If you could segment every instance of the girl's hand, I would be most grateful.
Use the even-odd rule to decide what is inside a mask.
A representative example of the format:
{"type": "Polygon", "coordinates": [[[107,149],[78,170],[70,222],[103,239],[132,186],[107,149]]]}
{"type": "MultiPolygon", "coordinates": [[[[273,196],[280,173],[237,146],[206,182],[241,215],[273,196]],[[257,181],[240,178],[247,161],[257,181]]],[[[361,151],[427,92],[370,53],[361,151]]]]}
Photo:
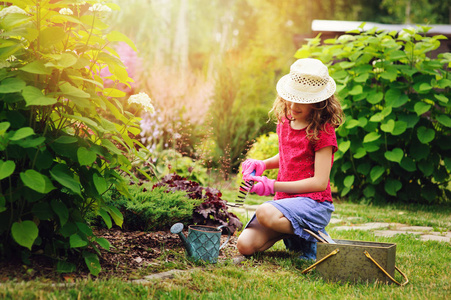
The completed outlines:
{"type": "Polygon", "coordinates": [[[261,176],[264,171],[266,170],[266,166],[264,162],[260,160],[252,159],[247,159],[247,160],[243,162],[242,167],[243,180],[247,181],[251,179],[250,175],[255,169],[255,175],[257,176],[261,176]]]}
{"type": "Polygon", "coordinates": [[[276,180],[270,179],[269,179],[265,176],[252,176],[250,180],[257,181],[257,183],[251,188],[250,192],[253,192],[261,196],[268,196],[272,194],[274,194],[274,185],[276,180]]]}

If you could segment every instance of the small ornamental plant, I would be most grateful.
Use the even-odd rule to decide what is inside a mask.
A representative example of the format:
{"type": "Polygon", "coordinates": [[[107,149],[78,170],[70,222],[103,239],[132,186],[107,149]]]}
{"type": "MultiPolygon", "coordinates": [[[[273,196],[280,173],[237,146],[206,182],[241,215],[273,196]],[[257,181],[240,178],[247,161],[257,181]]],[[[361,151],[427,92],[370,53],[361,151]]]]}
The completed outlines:
{"type": "MultiPolygon", "coordinates": [[[[85,216],[93,213],[102,218],[107,226],[122,225],[123,217],[117,208],[106,204],[104,196],[111,187],[128,196],[128,181],[124,180],[124,174],[132,174],[131,160],[143,146],[134,137],[140,133],[139,118],[124,110],[120,101],[126,94],[114,86],[132,83],[125,68],[112,46],[119,42],[125,43],[136,50],[134,45],[122,32],[108,31],[107,18],[112,11],[120,9],[116,4],[94,1],[11,0],[9,6],[0,6],[0,186],[0,256],[5,257],[20,253],[25,260],[33,253],[39,252],[56,260],[58,272],[73,272],[77,266],[68,258],[81,256],[92,274],[97,275],[100,271],[98,246],[109,250],[110,245],[107,240],[95,236],[85,216]],[[107,66],[111,74],[108,78],[101,78],[100,71],[107,66]],[[104,83],[106,79],[110,80],[116,84],[105,89],[104,83]]],[[[130,104],[151,111],[153,107],[147,95],[139,94],[130,98],[130,104]]]]}
{"type": "Polygon", "coordinates": [[[390,32],[374,29],[363,31],[363,26],[335,39],[328,39],[321,45],[319,36],[311,40],[296,53],[296,58],[313,57],[330,64],[330,73],[337,83],[337,93],[341,100],[347,121],[337,130],[338,146],[332,173],[332,179],[341,196],[357,201],[372,202],[388,202],[449,203],[451,193],[449,188],[451,165],[451,81],[450,77],[451,53],[440,53],[435,59],[428,54],[440,46],[440,40],[447,38],[441,35],[426,36],[431,27],[419,26],[415,29],[405,29],[400,32],[390,32]]]}
{"type": "Polygon", "coordinates": [[[227,202],[221,198],[222,194],[219,190],[209,187],[203,187],[198,183],[194,181],[188,180],[174,173],[163,176],[162,180],[154,185],[153,189],[162,187],[166,187],[168,192],[175,192],[182,191],[186,192],[186,196],[191,199],[199,199],[201,202],[194,209],[192,220],[194,224],[199,225],[215,226],[226,225],[229,227],[232,233],[241,229],[243,225],[237,216],[228,210],[227,202]]]}

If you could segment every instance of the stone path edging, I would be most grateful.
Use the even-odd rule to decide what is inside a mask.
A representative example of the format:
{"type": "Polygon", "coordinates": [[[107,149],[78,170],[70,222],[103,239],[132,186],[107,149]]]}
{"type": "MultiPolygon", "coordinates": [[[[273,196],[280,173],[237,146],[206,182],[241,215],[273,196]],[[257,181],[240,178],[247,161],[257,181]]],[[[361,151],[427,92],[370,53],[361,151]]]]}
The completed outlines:
{"type": "MultiPolygon", "coordinates": [[[[405,224],[397,223],[369,222],[371,223],[367,223],[355,225],[349,225],[337,226],[330,228],[337,231],[344,230],[357,230],[374,231],[375,236],[390,237],[400,234],[408,234],[419,235],[420,240],[424,241],[428,241],[430,240],[435,241],[446,242],[451,243],[451,231],[441,232],[434,232],[434,227],[422,226],[409,226],[405,224]]],[[[337,218],[331,219],[331,224],[336,224],[344,221],[338,218],[337,218]]]]}

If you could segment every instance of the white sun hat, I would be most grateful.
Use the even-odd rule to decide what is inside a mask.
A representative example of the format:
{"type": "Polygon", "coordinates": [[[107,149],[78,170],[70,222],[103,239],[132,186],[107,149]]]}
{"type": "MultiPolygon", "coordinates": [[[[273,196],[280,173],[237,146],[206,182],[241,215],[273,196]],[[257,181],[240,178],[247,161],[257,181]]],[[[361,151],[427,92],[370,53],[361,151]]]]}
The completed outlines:
{"type": "Polygon", "coordinates": [[[290,66],[290,73],[282,77],[278,82],[276,86],[276,89],[280,97],[288,101],[298,103],[316,103],[327,99],[333,95],[336,89],[336,84],[332,77],[329,76],[328,69],[319,59],[306,58],[302,59],[299,59],[290,66]]]}

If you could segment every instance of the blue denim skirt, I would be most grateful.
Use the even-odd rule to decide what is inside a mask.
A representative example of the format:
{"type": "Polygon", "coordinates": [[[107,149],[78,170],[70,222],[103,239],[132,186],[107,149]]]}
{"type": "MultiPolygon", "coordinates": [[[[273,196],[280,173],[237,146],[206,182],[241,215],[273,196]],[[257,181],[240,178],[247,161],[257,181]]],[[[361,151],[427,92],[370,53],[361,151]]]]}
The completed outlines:
{"type": "MultiPolygon", "coordinates": [[[[316,239],[304,230],[304,228],[309,229],[312,231],[316,232],[320,231],[326,233],[325,228],[330,222],[332,212],[335,210],[333,203],[327,201],[319,202],[307,197],[297,197],[295,198],[288,198],[277,200],[273,200],[265,202],[275,206],[291,223],[294,230],[294,234],[308,241],[316,242],[316,239]]],[[[247,223],[246,227],[253,222],[258,222],[254,214],[250,221],[247,223]]]]}

